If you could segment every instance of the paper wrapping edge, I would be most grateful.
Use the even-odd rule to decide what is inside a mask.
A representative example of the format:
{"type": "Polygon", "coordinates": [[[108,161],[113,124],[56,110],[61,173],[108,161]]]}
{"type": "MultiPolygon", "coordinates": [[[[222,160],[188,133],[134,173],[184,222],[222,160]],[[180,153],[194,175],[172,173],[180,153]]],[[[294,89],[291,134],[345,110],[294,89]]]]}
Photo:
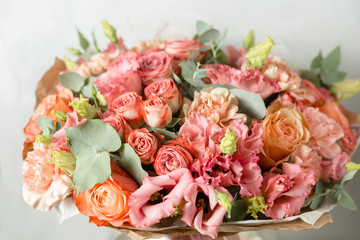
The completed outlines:
{"type": "MultiPolygon", "coordinates": [[[[269,223],[253,226],[237,224],[228,224],[220,226],[218,232],[219,232],[218,237],[233,235],[243,231],[270,230],[293,230],[297,231],[320,228],[325,225],[334,222],[329,212],[326,212],[318,219],[314,225],[306,223],[300,219],[296,219],[291,221],[285,222],[269,223]]],[[[39,82],[35,91],[36,99],[36,107],[42,99],[48,95],[57,93],[56,86],[59,72],[66,69],[63,61],[57,58],[51,68],[47,71],[39,82]]],[[[159,238],[165,236],[176,236],[196,234],[198,233],[194,228],[188,227],[180,227],[171,229],[152,231],[147,230],[123,228],[119,227],[107,226],[108,227],[123,232],[133,239],[140,240],[147,238],[159,238]]],[[[360,124],[360,114],[347,111],[345,116],[348,118],[350,123],[355,123],[360,124]]],[[[32,146],[24,143],[23,154],[23,159],[26,153],[32,149],[32,146]]]]}

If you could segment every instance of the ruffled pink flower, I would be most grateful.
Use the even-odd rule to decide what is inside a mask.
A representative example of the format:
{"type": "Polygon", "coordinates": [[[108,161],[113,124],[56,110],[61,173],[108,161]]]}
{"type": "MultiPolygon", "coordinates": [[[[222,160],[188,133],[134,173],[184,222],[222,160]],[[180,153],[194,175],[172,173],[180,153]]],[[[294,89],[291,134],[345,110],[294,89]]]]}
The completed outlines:
{"type": "Polygon", "coordinates": [[[291,155],[292,163],[295,164],[300,165],[304,172],[307,168],[308,168],[313,170],[315,179],[316,180],[320,179],[322,173],[322,169],[321,165],[322,157],[317,154],[315,150],[313,150],[307,146],[306,145],[302,145],[294,151],[291,155]]]}
{"type": "Polygon", "coordinates": [[[172,58],[169,54],[164,51],[149,51],[144,53],[137,61],[139,65],[138,73],[142,81],[143,85],[148,85],[153,82],[157,80],[167,78],[171,76],[173,72],[172,64],[173,64],[172,58]]]}
{"type": "Polygon", "coordinates": [[[330,182],[330,178],[334,180],[335,182],[341,180],[345,175],[347,171],[346,167],[346,163],[351,161],[351,157],[345,152],[342,153],[336,156],[331,160],[321,162],[322,170],[322,175],[321,179],[326,182],[330,182]]]}
{"type": "Polygon", "coordinates": [[[236,50],[234,47],[229,45],[230,46],[226,46],[225,54],[228,62],[236,66],[237,69],[241,69],[243,65],[243,64],[247,62],[247,58],[246,60],[245,55],[247,53],[246,49],[242,48],[240,50],[236,50]]]}
{"type": "Polygon", "coordinates": [[[67,152],[71,154],[71,150],[66,139],[66,135],[65,130],[66,129],[77,126],[88,120],[84,118],[78,119],[78,115],[76,111],[72,112],[70,112],[66,114],[67,118],[66,122],[63,128],[59,130],[52,136],[51,141],[51,146],[53,151],[67,152]]]}
{"type": "Polygon", "coordinates": [[[197,161],[193,163],[192,167],[192,171],[196,172],[196,176],[200,176],[209,182],[212,186],[217,187],[221,186],[224,187],[228,187],[234,185],[239,185],[241,188],[240,193],[242,197],[252,197],[259,194],[262,181],[261,169],[257,163],[259,159],[255,154],[251,155],[234,158],[229,155],[222,156],[218,153],[216,155],[212,155],[207,157],[200,157],[197,161]]]}
{"type": "Polygon", "coordinates": [[[181,127],[179,131],[179,136],[181,136],[190,143],[194,151],[195,157],[200,157],[206,153],[210,153],[214,154],[220,151],[219,145],[217,145],[214,139],[218,133],[222,128],[216,124],[210,122],[203,116],[194,112],[189,117],[181,127]]]}
{"type": "Polygon", "coordinates": [[[122,142],[126,142],[125,141],[129,135],[132,130],[131,126],[119,115],[113,114],[111,114],[101,119],[105,122],[109,124],[115,129],[119,136],[122,142]]]}
{"type": "Polygon", "coordinates": [[[265,211],[265,215],[273,219],[279,219],[299,214],[307,196],[310,194],[312,186],[316,183],[313,173],[311,169],[302,170],[300,166],[295,164],[283,163],[283,174],[278,174],[271,172],[266,172],[263,176],[264,178],[263,183],[261,188],[265,196],[267,208],[265,211]]]}
{"type": "Polygon", "coordinates": [[[309,107],[304,110],[307,121],[310,126],[310,130],[311,136],[307,146],[315,150],[322,156],[327,159],[331,159],[341,152],[341,147],[335,142],[344,136],[344,133],[340,125],[334,120],[328,117],[315,108],[309,107]]]}
{"type": "Polygon", "coordinates": [[[120,49],[112,42],[109,43],[107,47],[108,48],[103,51],[103,54],[107,55],[110,59],[113,59],[127,52],[127,49],[123,42],[123,39],[121,38],[118,39],[118,44],[120,47],[120,49]]]}
{"type": "MultiPolygon", "coordinates": [[[[201,234],[216,238],[218,229],[223,220],[224,216],[227,212],[226,208],[220,205],[217,201],[216,194],[214,186],[208,184],[206,180],[201,177],[196,178],[194,183],[190,183],[184,193],[184,199],[186,202],[182,209],[183,211],[183,215],[181,219],[183,221],[190,226],[192,226],[201,234]]],[[[233,198],[230,193],[226,189],[221,187],[217,187],[216,189],[221,192],[227,193],[231,202],[233,198]]]]}
{"type": "Polygon", "coordinates": [[[94,83],[99,90],[101,94],[103,94],[107,101],[109,107],[110,109],[112,105],[112,101],[120,96],[124,93],[129,92],[135,92],[141,95],[142,93],[142,88],[141,81],[136,71],[138,67],[136,60],[137,55],[134,53],[129,53],[119,57],[112,62],[110,66],[108,71],[96,79],[94,83]]]}
{"type": "Polygon", "coordinates": [[[281,91],[281,89],[274,79],[267,78],[261,74],[259,70],[251,68],[248,68],[244,71],[239,70],[226,65],[220,64],[211,64],[207,65],[203,65],[202,68],[211,69],[212,70],[207,71],[208,74],[206,78],[204,78],[204,82],[211,84],[228,84],[247,91],[256,93],[260,93],[261,97],[264,99],[274,93],[281,91]]]}
{"type": "Polygon", "coordinates": [[[193,181],[193,177],[188,169],[183,168],[166,175],[151,177],[143,177],[143,185],[130,196],[129,202],[130,210],[129,212],[131,221],[134,226],[139,228],[144,227],[148,227],[158,223],[161,219],[169,217],[175,212],[177,206],[179,206],[182,201],[184,196],[184,192],[193,181]]]}

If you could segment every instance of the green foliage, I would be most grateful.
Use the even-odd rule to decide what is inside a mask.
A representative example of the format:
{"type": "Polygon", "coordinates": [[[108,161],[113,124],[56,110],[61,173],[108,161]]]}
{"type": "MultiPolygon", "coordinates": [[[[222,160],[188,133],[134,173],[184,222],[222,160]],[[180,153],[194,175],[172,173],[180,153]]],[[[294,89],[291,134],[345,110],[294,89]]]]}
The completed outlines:
{"type": "Polygon", "coordinates": [[[69,106],[73,107],[73,108],[78,114],[84,118],[89,119],[97,118],[98,114],[97,108],[90,104],[85,100],[81,94],[80,95],[80,100],[76,101],[76,99],[69,103],[69,106]]]}
{"type": "Polygon", "coordinates": [[[249,49],[255,45],[254,43],[255,41],[254,33],[253,30],[250,30],[243,43],[244,50],[245,49],[249,51],[249,49]]]}
{"type": "Polygon", "coordinates": [[[78,194],[92,187],[98,183],[102,183],[107,180],[111,173],[109,152],[116,152],[121,146],[121,141],[116,131],[108,124],[98,119],[93,120],[89,120],[78,126],[67,129],[65,129],[66,135],[71,145],[71,150],[76,159],[76,168],[73,174],[74,183],[78,194]]]}
{"type": "Polygon", "coordinates": [[[200,63],[190,62],[192,61],[189,61],[180,63],[182,70],[182,76],[186,82],[195,87],[204,87],[205,83],[201,79],[207,76],[207,71],[210,69],[204,69],[200,68],[200,63]]]}
{"type": "Polygon", "coordinates": [[[59,79],[62,85],[67,88],[75,92],[80,92],[85,84],[85,82],[86,78],[81,77],[79,74],[72,72],[68,72],[70,73],[66,73],[59,75],[59,79]]]}
{"type": "Polygon", "coordinates": [[[97,41],[95,35],[94,31],[93,33],[92,31],[93,46],[94,44],[95,49],[99,54],[101,51],[98,46],[97,41]]]}
{"type": "Polygon", "coordinates": [[[42,135],[53,135],[55,133],[55,129],[53,120],[47,117],[39,117],[41,118],[37,118],[36,121],[38,126],[42,131],[42,135]]]}
{"type": "Polygon", "coordinates": [[[88,41],[78,29],[77,30],[79,39],[80,45],[85,52],[87,50],[89,46],[89,42],[88,41]]]}
{"type": "Polygon", "coordinates": [[[150,131],[163,135],[166,138],[164,139],[170,140],[177,137],[179,136],[175,133],[171,131],[165,129],[159,128],[154,128],[147,125],[146,124],[146,128],[150,131]]]}
{"type": "Polygon", "coordinates": [[[234,199],[232,203],[231,212],[231,217],[230,217],[227,215],[225,215],[226,219],[230,221],[239,221],[244,220],[245,217],[247,213],[248,208],[246,203],[245,201],[241,199],[237,200],[234,199]]]}
{"type": "Polygon", "coordinates": [[[301,75],[301,77],[306,79],[314,83],[316,87],[324,86],[328,87],[333,84],[341,81],[346,77],[346,73],[337,70],[339,66],[341,57],[341,53],[340,46],[335,47],[326,57],[323,57],[321,51],[319,51],[318,55],[312,60],[311,65],[311,70],[304,71],[301,75]]]}
{"type": "Polygon", "coordinates": [[[230,199],[227,193],[225,192],[221,192],[219,191],[215,188],[216,195],[217,201],[219,204],[225,208],[226,208],[228,214],[227,217],[230,218],[231,218],[231,212],[232,214],[231,208],[232,210],[232,204],[230,199]]]}
{"type": "Polygon", "coordinates": [[[101,23],[103,27],[104,32],[106,36],[107,37],[108,37],[110,41],[114,43],[118,46],[117,43],[117,38],[116,29],[105,20],[102,20],[101,23]]]}
{"type": "Polygon", "coordinates": [[[69,48],[67,49],[70,54],[77,56],[81,56],[82,54],[83,53],[79,50],[74,48],[69,48]]]}
{"type": "Polygon", "coordinates": [[[77,66],[77,64],[65,56],[63,56],[64,63],[67,70],[74,70],[77,66]]]}

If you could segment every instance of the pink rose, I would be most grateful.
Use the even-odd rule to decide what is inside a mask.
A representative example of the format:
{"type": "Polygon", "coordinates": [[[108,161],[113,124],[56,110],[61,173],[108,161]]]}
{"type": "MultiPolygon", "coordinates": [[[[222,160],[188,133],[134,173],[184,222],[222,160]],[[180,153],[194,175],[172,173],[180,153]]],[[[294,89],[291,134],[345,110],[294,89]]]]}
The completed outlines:
{"type": "Polygon", "coordinates": [[[307,121],[310,126],[310,130],[311,136],[307,146],[317,151],[319,155],[323,156],[324,158],[331,159],[333,158],[341,152],[341,147],[335,142],[344,136],[341,126],[334,120],[328,117],[315,108],[309,107],[304,110],[307,121]]]}
{"type": "Polygon", "coordinates": [[[160,79],[167,78],[171,76],[173,72],[172,63],[172,58],[169,54],[164,51],[149,51],[151,52],[146,52],[137,60],[139,64],[139,68],[138,73],[142,81],[143,85],[148,85],[153,82],[160,79]]]}
{"type": "Polygon", "coordinates": [[[112,61],[109,67],[109,71],[113,71],[119,74],[119,75],[128,73],[129,72],[134,72],[138,70],[139,69],[139,65],[137,61],[138,55],[134,52],[127,52],[127,53],[116,58],[112,61]]]}
{"type": "Polygon", "coordinates": [[[143,106],[144,118],[145,122],[150,126],[156,128],[160,128],[164,127],[168,124],[169,124],[172,118],[172,112],[171,108],[166,102],[166,101],[158,97],[154,96],[153,97],[143,102],[143,106]]]}
{"type": "Polygon", "coordinates": [[[206,153],[210,153],[215,154],[216,152],[220,152],[219,146],[215,140],[217,134],[221,131],[221,127],[214,123],[209,122],[205,117],[201,115],[196,113],[192,113],[181,127],[179,131],[179,136],[181,136],[187,141],[188,141],[194,150],[194,156],[197,158],[205,154],[206,153]]]}
{"type": "Polygon", "coordinates": [[[313,170],[315,179],[316,180],[320,179],[322,172],[321,164],[322,158],[317,154],[315,150],[313,150],[307,146],[306,145],[302,145],[294,151],[291,155],[292,163],[301,166],[302,170],[304,171],[308,168],[313,170]]]}
{"type": "Polygon", "coordinates": [[[145,227],[149,227],[159,222],[161,219],[169,217],[175,212],[177,205],[178,207],[183,199],[184,191],[193,181],[192,175],[188,169],[183,168],[170,173],[167,175],[152,177],[143,177],[143,183],[138,190],[131,194],[129,201],[130,210],[129,213],[132,224],[138,228],[145,227]]]}
{"type": "MultiPolygon", "coordinates": [[[[200,234],[209,236],[213,238],[217,238],[217,231],[227,211],[225,207],[222,206],[218,203],[214,186],[208,184],[206,180],[201,177],[196,178],[194,183],[190,183],[184,193],[185,204],[182,209],[183,211],[183,215],[181,219],[183,221],[190,226],[193,226],[200,234]]],[[[230,193],[226,189],[221,187],[217,187],[216,190],[223,192],[227,194],[231,202],[233,198],[230,193]]]]}
{"type": "Polygon", "coordinates": [[[126,142],[125,141],[129,135],[132,130],[131,126],[124,120],[124,118],[119,115],[113,114],[111,114],[102,119],[105,122],[109,124],[115,129],[119,136],[122,142],[126,142]]]}
{"type": "Polygon", "coordinates": [[[336,156],[331,160],[325,160],[321,162],[322,170],[322,175],[321,179],[326,182],[330,182],[330,178],[332,178],[335,182],[341,180],[345,175],[347,171],[346,167],[346,163],[351,161],[351,157],[345,152],[341,153],[336,156]]]}
{"type": "Polygon", "coordinates": [[[127,143],[134,149],[136,153],[140,158],[143,164],[151,164],[153,160],[152,158],[158,149],[160,148],[162,139],[165,138],[161,135],[156,133],[150,133],[146,128],[143,128],[139,129],[134,129],[129,135],[127,139],[127,143]]]}
{"type": "Polygon", "coordinates": [[[202,46],[199,40],[189,39],[184,39],[186,40],[182,40],[172,41],[166,42],[164,50],[168,53],[173,56],[175,62],[179,62],[188,60],[193,61],[200,55],[200,49],[202,46]]]}
{"type": "Polygon", "coordinates": [[[118,44],[120,47],[120,49],[112,42],[109,43],[107,47],[108,48],[104,50],[103,53],[111,59],[113,59],[119,56],[120,55],[122,55],[127,52],[127,49],[123,42],[123,39],[121,38],[118,39],[118,44]]]}
{"type": "Polygon", "coordinates": [[[144,90],[145,97],[149,100],[152,96],[156,96],[165,99],[171,108],[173,113],[176,113],[180,108],[182,99],[180,90],[177,87],[175,83],[171,78],[166,78],[168,79],[164,79],[156,81],[147,86],[144,90]]]}
{"type": "Polygon", "coordinates": [[[281,91],[280,87],[275,80],[266,77],[261,74],[259,70],[251,68],[248,68],[243,71],[231,67],[227,65],[219,64],[211,64],[207,65],[203,65],[202,68],[209,69],[207,77],[203,79],[205,83],[214,84],[226,84],[231,85],[244,90],[255,93],[260,93],[261,97],[265,99],[274,93],[281,91]]]}
{"type": "Polygon", "coordinates": [[[155,170],[158,175],[164,175],[174,171],[178,169],[185,168],[190,168],[191,165],[193,161],[193,158],[190,153],[186,149],[179,145],[177,145],[165,143],[157,152],[155,156],[154,156],[152,160],[153,164],[155,170]]]}
{"type": "Polygon", "coordinates": [[[108,67],[110,63],[110,60],[106,55],[99,53],[93,56],[92,56],[90,61],[88,62],[82,62],[77,68],[72,71],[76,73],[83,77],[97,76],[107,71],[108,67]]]}
{"type": "Polygon", "coordinates": [[[165,40],[157,39],[153,39],[146,41],[142,41],[135,44],[131,51],[133,51],[140,54],[144,53],[146,51],[159,51],[164,49],[165,44],[165,40]]]}
{"type": "Polygon", "coordinates": [[[71,178],[55,167],[53,163],[48,162],[51,156],[49,148],[44,145],[34,142],[34,150],[28,153],[23,165],[23,195],[25,202],[37,210],[48,211],[57,203],[61,200],[66,198],[73,190],[74,185],[71,178]]]}
{"type": "Polygon", "coordinates": [[[123,94],[112,102],[111,110],[113,111],[118,115],[124,118],[129,124],[133,129],[140,127],[144,123],[142,105],[142,97],[140,96],[135,92],[128,92],[123,94]]]}
{"type": "Polygon", "coordinates": [[[312,170],[308,168],[304,172],[300,166],[295,164],[283,163],[283,174],[278,174],[271,172],[265,172],[263,176],[264,180],[261,188],[264,194],[268,208],[265,211],[265,216],[270,217],[273,219],[279,219],[299,214],[307,196],[310,194],[312,186],[314,186],[316,182],[312,170]]]}

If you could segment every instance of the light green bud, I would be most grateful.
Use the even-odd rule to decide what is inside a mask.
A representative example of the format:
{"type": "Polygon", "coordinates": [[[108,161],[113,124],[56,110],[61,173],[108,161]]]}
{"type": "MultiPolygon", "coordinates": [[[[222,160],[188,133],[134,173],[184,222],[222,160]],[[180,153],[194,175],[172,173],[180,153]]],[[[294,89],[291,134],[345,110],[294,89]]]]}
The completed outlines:
{"type": "Polygon", "coordinates": [[[273,40],[268,36],[266,34],[266,39],[261,43],[254,46],[249,49],[248,53],[246,53],[245,57],[247,58],[248,62],[248,66],[252,67],[253,68],[262,67],[271,51],[272,46],[275,44],[273,40]]]}
{"type": "Polygon", "coordinates": [[[254,217],[256,220],[258,216],[257,215],[259,212],[265,214],[264,210],[267,209],[268,206],[265,205],[265,201],[264,197],[262,193],[258,194],[260,195],[254,195],[254,197],[252,198],[244,198],[244,199],[248,206],[247,213],[250,213],[252,217],[254,217]]]}
{"type": "Polygon", "coordinates": [[[100,104],[100,105],[105,106],[107,105],[107,102],[105,97],[99,92],[97,92],[96,97],[98,100],[100,104]]]}
{"type": "Polygon", "coordinates": [[[355,79],[357,80],[345,80],[335,83],[330,86],[330,90],[340,102],[354,95],[358,92],[360,91],[360,79],[355,79]]]}
{"type": "Polygon", "coordinates": [[[82,54],[80,50],[73,48],[69,48],[67,49],[69,53],[74,55],[77,56],[81,56],[82,54]]]}
{"type": "Polygon", "coordinates": [[[87,119],[92,119],[98,116],[97,109],[92,105],[88,103],[82,95],[80,95],[80,100],[78,101],[73,101],[68,105],[72,107],[73,107],[76,112],[81,116],[87,119]]]}
{"type": "Polygon", "coordinates": [[[55,164],[56,168],[58,168],[70,176],[72,176],[73,173],[76,167],[76,159],[72,153],[64,152],[52,151],[50,152],[52,156],[48,161],[49,162],[55,164]]]}
{"type": "Polygon", "coordinates": [[[77,64],[69,59],[65,56],[63,56],[63,59],[67,70],[74,70],[77,66],[77,64]]]}
{"type": "Polygon", "coordinates": [[[220,148],[222,152],[222,153],[232,155],[236,152],[236,143],[237,141],[235,132],[230,130],[231,129],[227,129],[226,132],[225,136],[222,139],[220,143],[220,148]]]}
{"type": "Polygon", "coordinates": [[[58,118],[61,122],[62,121],[66,122],[67,118],[66,113],[65,111],[57,111],[53,110],[51,113],[57,117],[57,120],[58,118]]]}
{"type": "Polygon", "coordinates": [[[227,193],[218,191],[219,190],[215,189],[217,200],[218,203],[225,208],[226,208],[228,215],[229,218],[231,218],[231,214],[232,204],[227,193]]]}
{"type": "Polygon", "coordinates": [[[117,37],[115,28],[111,25],[105,20],[103,20],[101,21],[104,31],[105,35],[110,39],[110,41],[116,44],[117,44],[117,37]]]}
{"type": "Polygon", "coordinates": [[[37,135],[36,138],[36,142],[39,143],[43,144],[47,146],[51,146],[51,138],[53,138],[49,135],[37,135]]]}

